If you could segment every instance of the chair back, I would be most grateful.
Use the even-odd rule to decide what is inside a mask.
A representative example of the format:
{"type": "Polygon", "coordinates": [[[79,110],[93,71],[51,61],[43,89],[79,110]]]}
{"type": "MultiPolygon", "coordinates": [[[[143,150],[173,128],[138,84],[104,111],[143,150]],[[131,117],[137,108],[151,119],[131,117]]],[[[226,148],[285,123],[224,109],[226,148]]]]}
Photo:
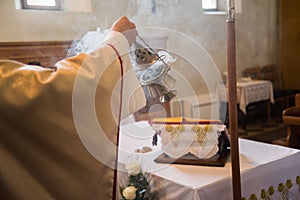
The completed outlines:
{"type": "Polygon", "coordinates": [[[300,107],[300,93],[297,93],[295,96],[295,105],[296,107],[300,107]]]}
{"type": "Polygon", "coordinates": [[[250,79],[255,79],[255,80],[263,78],[261,76],[261,70],[259,66],[255,66],[255,67],[246,68],[243,73],[243,76],[248,77],[252,78],[250,79]]]}
{"type": "Polygon", "coordinates": [[[283,120],[284,124],[288,127],[288,132],[286,141],[286,145],[289,147],[300,149],[300,93],[299,93],[295,95],[295,106],[286,108],[283,112],[282,115],[283,120]]]}
{"type": "Polygon", "coordinates": [[[276,66],[273,64],[269,64],[271,65],[266,65],[261,68],[261,76],[262,76],[261,78],[265,80],[268,80],[272,82],[273,86],[274,89],[278,89],[280,86],[279,79],[278,75],[276,71],[276,66]]]}

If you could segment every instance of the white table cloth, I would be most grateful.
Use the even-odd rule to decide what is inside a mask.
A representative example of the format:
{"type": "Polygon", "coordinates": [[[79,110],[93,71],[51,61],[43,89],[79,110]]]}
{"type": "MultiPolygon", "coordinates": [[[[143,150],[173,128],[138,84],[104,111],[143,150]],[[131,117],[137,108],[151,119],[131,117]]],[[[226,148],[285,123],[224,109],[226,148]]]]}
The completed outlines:
{"type": "MultiPolygon", "coordinates": [[[[143,121],[131,124],[123,125],[121,129],[120,144],[119,161],[123,163],[127,163],[133,160],[139,159],[144,170],[151,172],[153,177],[151,183],[151,190],[156,192],[160,199],[176,199],[201,200],[232,199],[231,172],[230,158],[224,167],[212,167],[155,163],[153,160],[162,153],[160,149],[159,145],[154,147],[151,144],[153,132],[147,122],[143,121]],[[135,149],[144,146],[152,147],[154,151],[144,154],[134,153],[135,149]]],[[[259,200],[263,190],[267,191],[272,186],[275,192],[271,195],[272,199],[278,199],[282,197],[282,194],[289,194],[288,198],[282,199],[300,199],[299,194],[299,183],[296,183],[297,175],[300,183],[300,151],[299,150],[263,143],[243,139],[239,139],[240,155],[240,161],[242,188],[242,195],[246,200],[255,195],[259,200]],[[289,179],[292,184],[292,187],[287,188],[286,184],[289,179]],[[278,191],[279,184],[284,184],[279,187],[283,188],[282,192],[278,191]]]]}
{"type": "MultiPolygon", "coordinates": [[[[272,84],[270,81],[264,80],[250,80],[252,81],[238,82],[237,83],[237,103],[239,103],[239,107],[242,112],[246,114],[246,106],[251,103],[258,102],[264,100],[270,100],[271,103],[274,103],[273,88],[272,84]]],[[[217,91],[218,95],[220,101],[225,102],[229,101],[228,100],[228,89],[226,85],[221,87],[218,87],[217,91]]]]}

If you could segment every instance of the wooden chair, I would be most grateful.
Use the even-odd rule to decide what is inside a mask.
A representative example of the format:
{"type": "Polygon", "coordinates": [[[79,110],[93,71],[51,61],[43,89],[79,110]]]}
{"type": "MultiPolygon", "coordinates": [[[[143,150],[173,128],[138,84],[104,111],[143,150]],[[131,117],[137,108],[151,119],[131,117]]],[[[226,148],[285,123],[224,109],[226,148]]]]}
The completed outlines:
{"type": "Polygon", "coordinates": [[[271,81],[273,85],[274,95],[274,99],[275,105],[280,102],[283,108],[282,109],[286,108],[294,104],[289,102],[293,102],[296,92],[295,90],[281,89],[279,81],[279,77],[276,70],[276,66],[273,64],[269,64],[271,65],[266,65],[261,68],[261,77],[262,79],[271,81]]]}
{"type": "Polygon", "coordinates": [[[261,79],[261,68],[259,66],[255,66],[255,67],[246,68],[243,73],[243,76],[248,77],[252,78],[250,79],[256,79],[254,80],[261,79]]]}
{"type": "Polygon", "coordinates": [[[286,108],[283,112],[282,115],[283,120],[284,124],[288,126],[288,131],[286,141],[286,146],[294,148],[300,149],[300,93],[297,93],[295,99],[295,106],[286,108]]]}

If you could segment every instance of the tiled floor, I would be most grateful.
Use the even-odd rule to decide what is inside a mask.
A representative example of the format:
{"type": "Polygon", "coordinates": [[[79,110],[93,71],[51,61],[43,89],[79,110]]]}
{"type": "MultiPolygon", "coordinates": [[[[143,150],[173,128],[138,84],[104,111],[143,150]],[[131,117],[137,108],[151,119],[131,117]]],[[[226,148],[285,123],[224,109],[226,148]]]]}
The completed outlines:
{"type": "Polygon", "coordinates": [[[270,143],[278,142],[278,139],[284,139],[286,136],[287,132],[287,128],[282,122],[280,114],[275,116],[272,116],[270,122],[268,123],[264,123],[262,119],[257,118],[256,120],[249,120],[249,122],[247,122],[247,126],[246,129],[240,128],[239,129],[239,137],[244,138],[246,138],[254,140],[263,142],[270,143]]]}

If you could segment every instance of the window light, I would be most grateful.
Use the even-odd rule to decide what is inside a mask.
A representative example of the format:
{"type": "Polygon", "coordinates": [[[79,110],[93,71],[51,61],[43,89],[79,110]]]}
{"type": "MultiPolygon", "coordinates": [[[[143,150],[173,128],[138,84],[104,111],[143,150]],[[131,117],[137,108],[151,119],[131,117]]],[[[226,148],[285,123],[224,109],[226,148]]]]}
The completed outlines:
{"type": "Polygon", "coordinates": [[[21,0],[22,4],[22,8],[25,9],[41,9],[56,10],[60,9],[60,4],[59,0],[21,0]]]}
{"type": "Polygon", "coordinates": [[[202,0],[202,9],[205,10],[217,10],[217,0],[202,0]]]}

